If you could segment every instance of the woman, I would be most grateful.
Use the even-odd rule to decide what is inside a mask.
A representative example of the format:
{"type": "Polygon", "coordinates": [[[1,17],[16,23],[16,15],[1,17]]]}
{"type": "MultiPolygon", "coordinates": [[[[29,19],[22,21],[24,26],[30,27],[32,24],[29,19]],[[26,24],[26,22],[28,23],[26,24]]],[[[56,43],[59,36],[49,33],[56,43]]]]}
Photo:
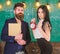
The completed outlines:
{"type": "Polygon", "coordinates": [[[30,25],[34,35],[35,39],[37,39],[37,42],[41,50],[41,54],[52,54],[52,46],[49,41],[50,41],[50,35],[51,29],[51,25],[49,17],[49,12],[46,6],[45,5],[41,5],[37,10],[38,23],[36,26],[36,19],[34,17],[31,21],[31,24],[30,25]]]}

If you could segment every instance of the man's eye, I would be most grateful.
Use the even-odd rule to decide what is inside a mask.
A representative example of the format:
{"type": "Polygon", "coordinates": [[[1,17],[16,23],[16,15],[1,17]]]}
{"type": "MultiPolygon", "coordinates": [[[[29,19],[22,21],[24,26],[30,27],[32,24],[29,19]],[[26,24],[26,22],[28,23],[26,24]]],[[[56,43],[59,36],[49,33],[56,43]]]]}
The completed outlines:
{"type": "Polygon", "coordinates": [[[20,9],[17,10],[20,11],[20,9]]]}
{"type": "Polygon", "coordinates": [[[23,11],[22,9],[21,11],[23,11]]]}

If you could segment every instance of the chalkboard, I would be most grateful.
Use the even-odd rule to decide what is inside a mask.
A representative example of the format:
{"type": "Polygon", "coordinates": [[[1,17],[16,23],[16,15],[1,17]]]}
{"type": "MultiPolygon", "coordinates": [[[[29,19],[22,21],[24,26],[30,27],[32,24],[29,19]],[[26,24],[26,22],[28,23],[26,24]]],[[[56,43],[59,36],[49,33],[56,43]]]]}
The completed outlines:
{"type": "MultiPolygon", "coordinates": [[[[51,11],[49,13],[50,13],[50,20],[52,25],[52,31],[51,31],[51,42],[60,42],[60,8],[57,7],[57,2],[59,2],[57,0],[51,0],[49,2],[51,6],[51,11]]],[[[20,0],[14,0],[14,1],[12,0],[12,5],[10,7],[6,6],[6,4],[5,4],[5,0],[1,0],[1,3],[4,3],[3,5],[3,9],[2,10],[0,10],[0,35],[1,35],[1,32],[6,19],[8,19],[14,17],[14,13],[13,13],[13,7],[15,3],[17,3],[17,2],[22,2],[22,0],[20,1],[20,0]]],[[[35,8],[35,3],[36,1],[35,0],[25,0],[25,2],[27,6],[26,5],[25,12],[24,12],[24,15],[25,16],[24,19],[26,22],[30,23],[30,22],[32,18],[36,18],[36,8],[35,8]]],[[[46,0],[39,0],[40,4],[46,5],[47,2],[46,0]]],[[[31,29],[30,28],[31,38],[32,38],[32,41],[37,41],[34,38],[32,34],[31,29]]],[[[2,37],[0,36],[0,37],[2,37]]],[[[0,40],[1,40],[1,39],[0,40]]]]}

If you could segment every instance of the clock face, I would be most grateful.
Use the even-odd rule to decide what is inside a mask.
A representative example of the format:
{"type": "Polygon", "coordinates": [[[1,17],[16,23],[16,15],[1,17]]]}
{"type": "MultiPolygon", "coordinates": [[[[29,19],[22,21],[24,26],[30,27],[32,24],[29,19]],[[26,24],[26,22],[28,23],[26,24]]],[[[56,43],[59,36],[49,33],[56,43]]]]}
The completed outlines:
{"type": "Polygon", "coordinates": [[[30,26],[32,30],[36,29],[36,23],[32,22],[31,21],[30,26]]]}
{"type": "Polygon", "coordinates": [[[35,26],[35,24],[33,22],[31,25],[31,28],[34,28],[35,26]]]}

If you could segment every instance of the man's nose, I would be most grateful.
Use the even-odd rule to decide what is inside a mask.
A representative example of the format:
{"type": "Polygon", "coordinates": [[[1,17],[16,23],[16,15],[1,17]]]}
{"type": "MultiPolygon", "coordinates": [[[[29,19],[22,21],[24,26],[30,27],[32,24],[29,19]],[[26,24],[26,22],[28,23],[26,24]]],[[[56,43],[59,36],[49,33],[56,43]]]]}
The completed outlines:
{"type": "Polygon", "coordinates": [[[19,11],[19,13],[22,13],[22,11],[19,11]]]}
{"type": "Polygon", "coordinates": [[[21,13],[21,9],[19,12],[21,13]]]}

